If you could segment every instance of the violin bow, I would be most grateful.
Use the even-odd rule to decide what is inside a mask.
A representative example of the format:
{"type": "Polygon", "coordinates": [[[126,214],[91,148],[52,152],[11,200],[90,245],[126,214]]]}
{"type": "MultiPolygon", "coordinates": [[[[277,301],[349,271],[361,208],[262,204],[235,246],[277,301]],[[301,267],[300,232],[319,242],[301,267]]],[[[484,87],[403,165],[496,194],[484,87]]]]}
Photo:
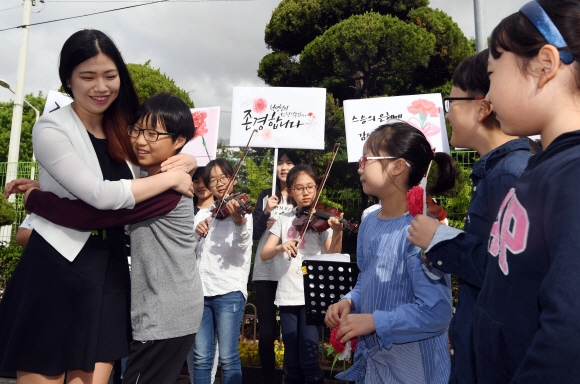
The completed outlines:
{"type": "Polygon", "coordinates": [[[226,192],[220,200],[215,213],[212,213],[211,218],[214,218],[220,211],[226,198],[229,196],[229,191],[238,173],[242,163],[246,156],[250,146],[251,141],[255,133],[259,131],[256,129],[254,129],[251,134],[247,144],[234,170],[234,172],[228,183],[226,187],[226,192]]]}
{"type": "Polygon", "coordinates": [[[296,245],[299,246],[302,240],[306,230],[314,214],[316,205],[317,205],[320,197],[320,194],[324,186],[329,174],[330,169],[333,164],[339,148],[340,144],[335,142],[332,152],[331,158],[327,164],[326,169],[321,182],[317,190],[315,200],[309,209],[307,217],[302,227],[298,237],[296,245]]]}

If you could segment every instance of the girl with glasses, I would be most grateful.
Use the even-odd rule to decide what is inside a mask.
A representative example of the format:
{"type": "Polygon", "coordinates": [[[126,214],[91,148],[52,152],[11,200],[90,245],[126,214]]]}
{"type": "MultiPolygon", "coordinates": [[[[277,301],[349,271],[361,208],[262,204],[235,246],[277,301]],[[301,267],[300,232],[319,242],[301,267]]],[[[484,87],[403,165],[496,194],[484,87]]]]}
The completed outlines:
{"type": "Polygon", "coordinates": [[[259,241],[253,268],[252,279],[255,289],[257,310],[259,314],[259,330],[260,336],[259,351],[263,383],[276,383],[275,372],[275,358],[274,345],[277,329],[275,297],[278,281],[276,266],[277,259],[263,261],[260,256],[263,248],[270,235],[269,230],[283,212],[288,212],[294,210],[287,189],[287,175],[292,168],[302,162],[294,150],[280,149],[278,153],[277,165],[276,192],[273,196],[271,188],[262,191],[258,197],[254,211],[252,215],[254,224],[253,231],[253,239],[259,241]]]}
{"type": "Polygon", "coordinates": [[[354,365],[336,378],[364,383],[432,383],[447,384],[450,370],[447,329],[452,316],[450,276],[436,276],[424,267],[420,249],[407,241],[407,229],[413,218],[409,213],[406,200],[407,192],[421,182],[432,160],[438,165],[438,175],[435,185],[428,189],[428,193],[439,194],[453,187],[455,179],[455,167],[452,157],[443,153],[434,153],[422,132],[404,122],[395,122],[380,126],[367,138],[358,170],[364,193],[380,198],[381,209],[372,212],[362,221],[358,235],[357,261],[360,271],[355,288],[341,300],[328,308],[325,321],[330,328],[340,327],[336,338],[344,342],[359,335],[354,365]]]}
{"type": "Polygon", "coordinates": [[[311,166],[302,164],[294,166],[288,173],[286,180],[287,193],[296,209],[289,212],[283,212],[269,230],[269,236],[260,255],[263,260],[270,260],[280,254],[276,260],[279,279],[274,303],[280,307],[280,318],[282,334],[285,346],[284,357],[285,384],[311,383],[324,384],[324,375],[318,363],[318,345],[321,331],[321,327],[306,324],[306,310],[304,296],[303,279],[301,269],[302,261],[310,256],[329,253],[340,253],[342,246],[342,224],[332,216],[328,221],[329,229],[319,234],[309,228],[297,246],[297,238],[300,230],[291,225],[296,217],[296,211],[310,206],[316,198],[317,178],[311,166]]]}
{"type": "Polygon", "coordinates": [[[225,159],[219,158],[210,162],[205,166],[203,178],[211,193],[218,199],[210,209],[199,211],[195,218],[194,226],[199,239],[195,252],[198,260],[204,295],[204,308],[201,324],[195,340],[193,353],[194,371],[194,383],[199,384],[209,384],[215,355],[215,341],[217,337],[219,360],[225,384],[241,384],[241,364],[238,348],[239,332],[247,296],[247,282],[250,270],[252,247],[252,232],[253,222],[243,214],[240,204],[234,198],[224,204],[229,214],[224,219],[212,218],[211,210],[223,197],[231,194],[235,180],[228,191],[229,182],[234,175],[232,165],[225,159]]]}

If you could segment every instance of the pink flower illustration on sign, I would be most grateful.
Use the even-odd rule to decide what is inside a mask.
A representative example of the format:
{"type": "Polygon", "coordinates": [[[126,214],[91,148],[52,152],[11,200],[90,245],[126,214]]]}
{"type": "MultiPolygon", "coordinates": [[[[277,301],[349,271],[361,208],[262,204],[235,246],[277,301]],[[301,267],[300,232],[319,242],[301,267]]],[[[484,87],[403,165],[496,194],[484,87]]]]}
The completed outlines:
{"type": "Polygon", "coordinates": [[[256,113],[261,113],[265,112],[268,105],[267,101],[265,99],[261,98],[256,98],[258,99],[254,99],[253,104],[252,110],[256,113]]]}
{"type": "Polygon", "coordinates": [[[428,117],[439,117],[440,110],[433,102],[425,99],[418,99],[413,101],[407,109],[412,114],[418,115],[418,118],[412,116],[407,122],[411,125],[422,131],[433,147],[433,143],[429,139],[430,136],[435,136],[441,132],[441,128],[438,126],[426,121],[428,117]]]}
{"type": "Polygon", "coordinates": [[[268,129],[264,129],[261,134],[261,137],[263,141],[268,141],[272,139],[272,130],[267,128],[268,129]]]}
{"type": "Polygon", "coordinates": [[[205,120],[208,114],[204,111],[196,111],[192,113],[192,115],[193,119],[195,128],[196,128],[194,136],[192,140],[193,140],[198,137],[203,136],[208,132],[207,124],[206,124],[205,120]]]}
{"type": "Polygon", "coordinates": [[[410,113],[414,114],[418,114],[423,122],[428,116],[433,117],[439,117],[439,108],[432,102],[428,100],[424,99],[419,99],[413,101],[411,105],[407,109],[410,113]]]}

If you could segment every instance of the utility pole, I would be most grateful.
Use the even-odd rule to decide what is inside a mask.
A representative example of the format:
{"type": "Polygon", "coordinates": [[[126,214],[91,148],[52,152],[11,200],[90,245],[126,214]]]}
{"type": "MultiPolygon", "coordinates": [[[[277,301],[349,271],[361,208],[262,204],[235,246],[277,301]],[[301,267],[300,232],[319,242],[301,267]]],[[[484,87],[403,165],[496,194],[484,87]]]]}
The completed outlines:
{"type": "Polygon", "coordinates": [[[486,46],[487,40],[485,33],[484,19],[483,6],[483,0],[474,0],[475,29],[476,45],[476,50],[478,53],[484,50],[486,46]]]}
{"type": "MultiPolygon", "coordinates": [[[[19,51],[17,75],[15,90],[15,96],[10,137],[7,163],[6,184],[17,178],[17,174],[19,154],[21,130],[24,96],[24,88],[28,50],[30,18],[32,8],[36,0],[24,0],[24,9],[22,23],[22,27],[21,42],[19,51]]],[[[2,227],[0,231],[1,235],[9,242],[11,238],[12,225],[2,227]]],[[[15,202],[15,196],[11,195],[8,201],[15,202]]]]}
{"type": "MultiPolygon", "coordinates": [[[[17,178],[17,173],[19,154],[21,130],[24,96],[24,87],[26,71],[29,37],[29,26],[33,0],[24,0],[24,10],[23,15],[21,41],[18,60],[17,76],[15,88],[15,95],[13,113],[8,154],[7,165],[6,184],[17,178]]],[[[12,194],[10,201],[14,202],[14,197],[12,194]]]]}

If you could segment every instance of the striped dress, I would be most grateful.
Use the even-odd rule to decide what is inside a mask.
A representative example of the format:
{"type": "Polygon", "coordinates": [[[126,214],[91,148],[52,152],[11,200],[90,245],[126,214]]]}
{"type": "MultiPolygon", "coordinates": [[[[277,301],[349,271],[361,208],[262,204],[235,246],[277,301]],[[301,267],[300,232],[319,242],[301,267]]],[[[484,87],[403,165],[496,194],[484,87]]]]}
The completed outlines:
{"type": "Polygon", "coordinates": [[[450,372],[450,361],[446,330],[450,322],[452,313],[450,280],[448,275],[440,279],[431,279],[424,270],[420,249],[407,241],[408,229],[412,218],[408,213],[395,219],[380,219],[376,210],[363,221],[358,235],[357,262],[361,271],[355,288],[347,295],[354,303],[353,313],[372,313],[376,331],[360,338],[354,364],[351,368],[336,377],[343,380],[355,380],[359,383],[400,383],[404,384],[427,383],[447,384],[450,372]]]}

